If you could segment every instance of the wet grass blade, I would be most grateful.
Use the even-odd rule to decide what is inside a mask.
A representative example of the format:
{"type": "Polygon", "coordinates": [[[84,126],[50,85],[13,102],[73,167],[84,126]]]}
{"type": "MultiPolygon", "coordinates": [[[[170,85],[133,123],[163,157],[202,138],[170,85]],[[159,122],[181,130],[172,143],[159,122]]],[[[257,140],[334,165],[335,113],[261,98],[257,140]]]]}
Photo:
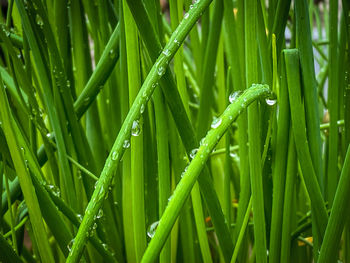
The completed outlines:
{"type": "Polygon", "coordinates": [[[319,257],[318,262],[330,262],[338,260],[338,248],[341,237],[346,220],[346,218],[342,212],[345,211],[350,195],[349,186],[350,188],[350,145],[348,147],[338,186],[336,191],[330,217],[327,226],[323,242],[321,248],[319,257]]]}
{"type": "Polygon", "coordinates": [[[1,79],[0,88],[1,119],[3,123],[3,127],[7,142],[9,146],[12,159],[15,160],[14,164],[19,177],[19,180],[24,197],[26,201],[30,217],[31,217],[31,223],[38,248],[42,261],[53,262],[53,257],[51,249],[50,250],[48,239],[43,222],[40,209],[35,191],[29,175],[29,171],[25,164],[25,154],[21,153],[21,146],[24,150],[23,146],[19,145],[14,125],[16,125],[10,111],[2,80],[1,79]]]}
{"type": "Polygon", "coordinates": [[[233,103],[229,105],[223,114],[219,118],[219,125],[209,131],[203,139],[202,143],[191,162],[184,173],[182,178],[178,184],[168,205],[161,219],[160,220],[155,234],[148,246],[146,251],[142,259],[142,262],[152,262],[157,257],[181,210],[204,165],[211,152],[219,140],[230,125],[237,117],[241,111],[258,98],[262,96],[266,96],[269,92],[267,85],[257,85],[247,90],[233,103]]]}

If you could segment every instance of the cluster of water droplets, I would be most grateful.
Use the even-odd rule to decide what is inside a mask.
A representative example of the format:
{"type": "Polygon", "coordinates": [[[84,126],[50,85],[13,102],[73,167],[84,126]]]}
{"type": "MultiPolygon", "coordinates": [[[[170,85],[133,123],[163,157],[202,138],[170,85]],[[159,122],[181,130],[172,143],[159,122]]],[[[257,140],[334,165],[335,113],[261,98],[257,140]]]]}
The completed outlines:
{"type": "Polygon", "coordinates": [[[48,185],[48,187],[52,192],[54,195],[60,197],[60,190],[57,186],[53,185],[48,185]]]}
{"type": "Polygon", "coordinates": [[[162,55],[163,54],[167,57],[171,56],[170,55],[170,50],[168,49],[166,49],[162,51],[162,55]]]}

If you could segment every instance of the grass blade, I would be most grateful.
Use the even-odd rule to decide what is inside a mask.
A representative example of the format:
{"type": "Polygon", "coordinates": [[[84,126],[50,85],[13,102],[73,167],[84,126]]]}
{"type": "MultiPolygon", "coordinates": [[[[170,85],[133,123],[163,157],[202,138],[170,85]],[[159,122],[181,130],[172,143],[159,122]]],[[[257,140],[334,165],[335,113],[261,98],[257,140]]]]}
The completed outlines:
{"type": "Polygon", "coordinates": [[[218,127],[211,129],[204,138],[195,156],[184,173],[182,178],[177,186],[172,198],[169,203],[159,223],[155,234],[147,248],[141,262],[153,262],[160,251],[173,225],[191,190],[194,185],[199,174],[203,168],[205,163],[211,152],[219,140],[230,125],[237,117],[241,111],[254,101],[261,96],[266,96],[269,91],[268,87],[265,85],[256,85],[245,92],[232,104],[229,105],[225,111],[220,117],[218,127]]]}

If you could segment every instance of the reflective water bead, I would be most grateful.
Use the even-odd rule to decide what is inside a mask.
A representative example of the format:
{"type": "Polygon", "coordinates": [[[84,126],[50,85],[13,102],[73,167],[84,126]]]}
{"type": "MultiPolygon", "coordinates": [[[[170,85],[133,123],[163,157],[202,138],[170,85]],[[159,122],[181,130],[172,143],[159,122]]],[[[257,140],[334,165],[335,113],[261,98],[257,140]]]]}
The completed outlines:
{"type": "Polygon", "coordinates": [[[196,147],[195,149],[193,149],[190,153],[190,157],[192,160],[195,156],[198,150],[196,147]]]}
{"type": "Polygon", "coordinates": [[[125,140],[123,144],[123,148],[127,149],[128,148],[130,147],[130,141],[129,140],[125,140]]]}
{"type": "Polygon", "coordinates": [[[266,98],[265,100],[268,105],[271,106],[275,105],[277,101],[276,99],[266,98]]]}
{"type": "Polygon", "coordinates": [[[240,94],[240,91],[238,91],[231,93],[229,96],[229,102],[232,103],[237,99],[240,94]]]}
{"type": "Polygon", "coordinates": [[[131,135],[134,136],[139,136],[141,131],[140,124],[139,126],[139,122],[138,120],[134,120],[132,126],[131,131],[131,135]]]}
{"type": "Polygon", "coordinates": [[[159,223],[159,221],[157,221],[153,223],[148,227],[147,234],[150,238],[153,238],[155,234],[155,232],[159,223]]]}
{"type": "Polygon", "coordinates": [[[116,160],[118,159],[118,152],[117,151],[113,151],[112,154],[111,159],[115,161],[116,160]]]}
{"type": "Polygon", "coordinates": [[[215,128],[219,127],[222,121],[222,120],[223,119],[214,117],[213,120],[212,125],[211,123],[211,128],[215,129],[215,128]]]}
{"type": "Polygon", "coordinates": [[[143,103],[140,108],[140,114],[144,114],[143,113],[145,109],[145,105],[143,103]]]}

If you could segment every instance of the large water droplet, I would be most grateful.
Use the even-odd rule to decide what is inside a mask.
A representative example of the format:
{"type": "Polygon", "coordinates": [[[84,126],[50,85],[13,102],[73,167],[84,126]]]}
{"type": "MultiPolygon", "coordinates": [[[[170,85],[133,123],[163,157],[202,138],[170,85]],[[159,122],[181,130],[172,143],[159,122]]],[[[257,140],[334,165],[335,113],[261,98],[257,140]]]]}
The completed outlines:
{"type": "Polygon", "coordinates": [[[114,161],[118,159],[118,152],[117,151],[113,151],[112,154],[111,159],[114,161]]]}
{"type": "Polygon", "coordinates": [[[148,227],[147,234],[150,238],[153,238],[155,234],[157,227],[159,223],[159,221],[157,221],[153,223],[148,227]]]}
{"type": "Polygon", "coordinates": [[[127,149],[128,148],[130,147],[130,141],[129,140],[125,140],[123,144],[123,148],[127,149]]]}
{"type": "Polygon", "coordinates": [[[215,129],[215,128],[219,127],[222,121],[222,120],[223,119],[214,117],[213,120],[212,125],[211,123],[211,128],[215,129]]]}
{"type": "Polygon", "coordinates": [[[192,160],[195,156],[198,150],[196,147],[195,149],[193,149],[190,153],[190,157],[192,160]]]}
{"type": "Polygon", "coordinates": [[[267,104],[267,105],[272,106],[276,104],[277,100],[276,99],[266,98],[265,100],[267,104]]]}
{"type": "Polygon", "coordinates": [[[133,121],[133,122],[131,130],[131,135],[134,136],[139,136],[141,131],[140,125],[138,120],[137,120],[133,121]]]}
{"type": "Polygon", "coordinates": [[[238,91],[231,93],[229,96],[229,102],[232,103],[237,99],[241,92],[239,91],[238,91]]]}

